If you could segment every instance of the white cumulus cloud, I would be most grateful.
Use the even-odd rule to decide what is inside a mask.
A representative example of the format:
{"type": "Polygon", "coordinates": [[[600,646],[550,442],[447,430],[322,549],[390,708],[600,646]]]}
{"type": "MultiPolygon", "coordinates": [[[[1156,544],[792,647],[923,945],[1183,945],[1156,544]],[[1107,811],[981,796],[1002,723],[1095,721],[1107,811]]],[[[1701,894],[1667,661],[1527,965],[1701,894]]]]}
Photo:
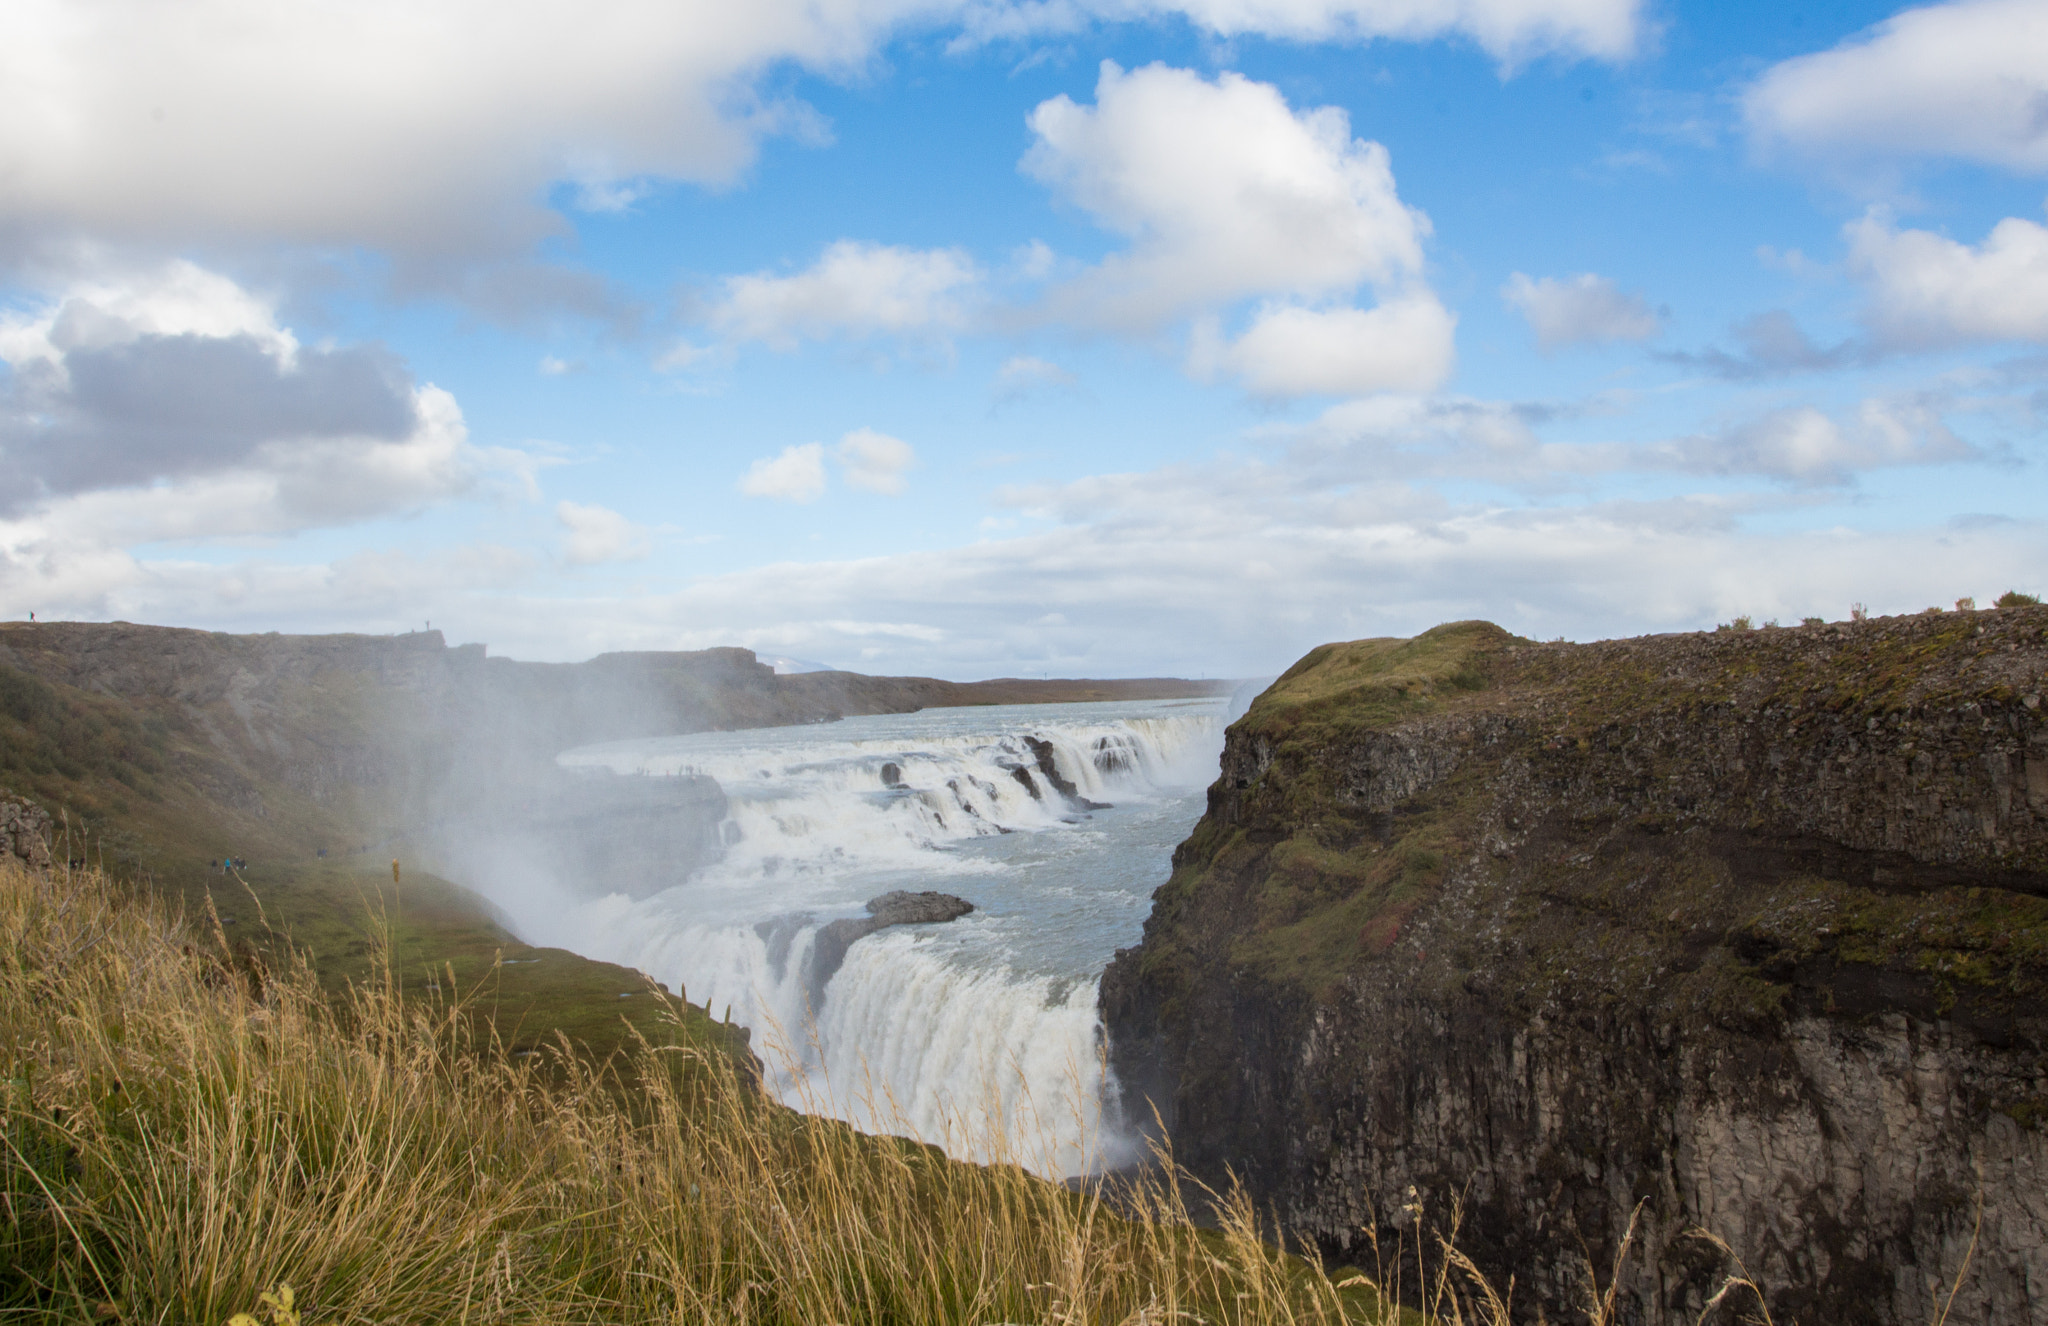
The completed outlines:
{"type": "Polygon", "coordinates": [[[0,358],[18,368],[35,359],[60,364],[67,348],[132,342],[145,336],[247,337],[281,362],[290,362],[298,349],[297,337],[277,323],[273,303],[220,274],[184,259],[122,271],[108,270],[74,281],[39,305],[0,314],[0,358]]]}
{"type": "Polygon", "coordinates": [[[909,443],[869,428],[860,428],[845,434],[834,450],[834,455],[842,467],[846,482],[856,489],[884,495],[896,495],[903,492],[906,484],[906,473],[915,463],[915,452],[909,443]]]}
{"type": "Polygon", "coordinates": [[[216,272],[180,262],[73,284],[0,321],[0,356],[13,370],[0,380],[0,513],[19,516],[9,536],[16,544],[268,536],[412,509],[457,495],[512,457],[487,455],[470,445],[460,408],[448,392],[413,381],[401,360],[376,346],[303,346],[263,299],[216,272]]]}
{"type": "Polygon", "coordinates": [[[1036,138],[1023,167],[1132,243],[1066,288],[1060,302],[1110,325],[1144,328],[1205,307],[1253,296],[1323,296],[1419,276],[1428,220],[1399,200],[1385,147],[1351,137],[1348,115],[1333,106],[1296,114],[1275,87],[1226,72],[1212,82],[1191,71],[1156,64],[1128,72],[1104,62],[1093,108],[1060,96],[1038,105],[1028,120],[1036,138]]]}
{"type": "Polygon", "coordinates": [[[1050,292],[1047,306],[1054,315],[1128,333],[1148,331],[1187,316],[1198,319],[1189,365],[1197,374],[1229,373],[1263,395],[1436,386],[1450,370],[1452,319],[1426,286],[1423,251],[1429,220],[1399,199],[1387,151],[1380,144],[1353,138],[1347,114],[1335,106],[1296,112],[1276,88],[1227,72],[1212,80],[1158,63],[1132,71],[1104,62],[1092,108],[1060,96],[1038,105],[1029,120],[1037,139],[1022,165],[1131,244],[1050,292]],[[1262,302],[1247,328],[1233,339],[1222,330],[1221,313],[1250,299],[1262,302]],[[1360,288],[1370,286],[1381,307],[1354,307],[1360,288]]]}
{"type": "Polygon", "coordinates": [[[1690,437],[1649,447],[1643,459],[1653,464],[1661,459],[1679,470],[1713,475],[1756,474],[1804,486],[1846,483],[1858,472],[1885,467],[1934,464],[1972,459],[1979,453],[1952,432],[1933,409],[1921,404],[1873,399],[1862,402],[1846,419],[1836,419],[1809,405],[1775,411],[1718,434],[1690,437]]]}
{"type": "Polygon", "coordinates": [[[1850,271],[1868,285],[1870,303],[1864,315],[1881,342],[1904,348],[2002,340],[2048,341],[2048,227],[2020,218],[2003,218],[1980,244],[1968,245],[1925,230],[1896,230],[1875,213],[1848,225],[1850,271]]]}
{"type": "MultiPolygon", "coordinates": [[[[1312,427],[1270,425],[1245,454],[999,492],[1014,523],[986,541],[840,560],[794,560],[685,579],[671,592],[614,598],[536,582],[539,558],[485,544],[431,556],[369,551],[328,563],[294,563],[262,549],[228,565],[99,543],[57,562],[0,527],[0,612],[180,621],[236,629],[386,630],[428,616],[513,657],[576,659],[606,649],[675,649],[737,644],[807,658],[857,659],[868,672],[946,676],[1271,674],[1323,640],[1410,633],[1443,621],[1484,616],[1537,638],[1696,628],[1739,614],[1790,620],[1814,611],[1839,618],[1854,600],[1891,612],[2035,583],[2048,552],[2048,525],[2023,519],[1959,519],[1860,531],[1825,518],[1789,529],[1786,515],[1829,501],[1819,490],[1850,466],[1933,463],[1956,452],[1927,401],[1878,401],[1827,416],[1796,407],[1697,437],[1624,445],[1546,443],[1538,434],[1573,416],[1572,405],[1385,396],[1333,405],[1312,427]],[[1633,469],[1705,477],[1691,495],[1652,499],[1560,486],[1558,478],[1633,469]],[[1760,473],[1804,491],[1757,495],[1727,482],[1760,473]],[[1467,481],[1477,477],[1519,487],[1508,501],[1467,481]]],[[[243,492],[224,483],[199,491],[198,522],[231,510],[243,492]]],[[[78,514],[97,526],[111,506],[78,514]]]]}
{"type": "Polygon", "coordinates": [[[1904,11],[1832,49],[1782,62],[1765,72],[1745,93],[1744,108],[1751,131],[1760,142],[1808,152],[1862,156],[1949,155],[2027,172],[2048,172],[2048,7],[2035,0],[1958,0],[1904,11]]]}
{"type": "Polygon", "coordinates": [[[414,427],[402,438],[332,437],[273,442],[207,467],[187,469],[153,483],[108,484],[55,493],[11,514],[0,512],[0,602],[87,617],[191,622],[234,612],[238,603],[253,598],[276,620],[302,621],[307,629],[333,629],[334,613],[354,611],[331,568],[225,567],[206,559],[158,552],[145,561],[135,548],[268,541],[303,531],[413,511],[469,493],[504,459],[470,445],[459,409],[450,394],[426,385],[413,392],[414,427]]]}
{"type": "Polygon", "coordinates": [[[616,511],[602,506],[564,500],[557,503],[555,516],[565,531],[562,547],[564,559],[572,565],[585,566],[615,561],[643,559],[649,555],[651,548],[647,530],[616,511]]]}
{"type": "MultiPolygon", "coordinates": [[[[983,36],[1182,14],[1209,32],[1309,39],[1466,37],[1507,61],[1545,52],[1617,58],[1634,47],[1640,0],[897,0],[583,0],[361,0],[348,4],[227,0],[11,0],[0,52],[0,234],[43,252],[80,239],[157,249],[197,242],[362,247],[442,266],[524,252],[563,227],[547,199],[597,213],[626,209],[670,182],[729,183],[747,168],[763,135],[823,136],[821,116],[775,89],[780,71],[843,72],[857,68],[898,33],[958,30],[983,36]]],[[[515,295],[504,263],[486,284],[443,277],[446,287],[482,305],[601,300],[602,294],[558,267],[517,274],[531,289],[515,295]]]]}
{"type": "Polygon", "coordinates": [[[1354,395],[1383,391],[1430,391],[1443,383],[1453,367],[1455,319],[1430,292],[1424,291],[1365,309],[1342,307],[1327,309],[1281,306],[1262,310],[1242,335],[1226,343],[1211,321],[1196,326],[1189,366],[1200,377],[1223,371],[1237,377],[1255,394],[1277,397],[1317,394],[1354,395]]]}
{"type": "Polygon", "coordinates": [[[788,446],[776,457],[755,460],[739,481],[739,489],[744,495],[802,503],[814,502],[825,490],[824,449],[820,443],[788,446]]]}
{"type": "Polygon", "coordinates": [[[1253,432],[1257,440],[1283,448],[1290,465],[1333,488],[1365,482],[1478,481],[1541,493],[1614,475],[1674,472],[1728,479],[1762,478],[1801,490],[1851,486],[1865,472],[1887,468],[1981,462],[1987,454],[1952,432],[1944,413],[1980,411],[1985,403],[1925,392],[1868,398],[1833,415],[1809,405],[1772,409],[1707,432],[1630,441],[1545,441],[1538,428],[1612,413],[1596,401],[1567,404],[1392,395],[1340,402],[1306,423],[1271,424],[1253,432]]]}
{"type": "Polygon", "coordinates": [[[843,240],[830,245],[812,267],[788,277],[759,273],[726,278],[721,297],[706,317],[711,327],[729,340],[762,342],[781,350],[793,349],[800,341],[881,333],[905,335],[956,330],[964,324],[968,303],[981,279],[977,266],[958,249],[921,250],[843,240]]]}
{"type": "Polygon", "coordinates": [[[753,78],[786,61],[812,69],[849,68],[906,18],[932,16],[927,0],[849,0],[824,6],[797,0],[596,0],[508,5],[491,0],[360,0],[346,5],[195,0],[168,7],[148,0],[12,0],[0,59],[0,220],[59,231],[168,240],[225,234],[439,253],[506,239],[525,244],[550,223],[535,201],[556,181],[575,184],[585,207],[625,206],[650,180],[726,181],[747,164],[760,134],[808,122],[801,111],[754,93],[753,78]]]}
{"type": "Polygon", "coordinates": [[[1502,297],[1522,314],[1535,333],[1540,347],[1547,351],[1574,344],[1647,340],[1660,333],[1662,320],[1639,295],[1620,290],[1612,280],[1588,272],[1565,278],[1533,278],[1516,271],[1502,289],[1502,297]]]}

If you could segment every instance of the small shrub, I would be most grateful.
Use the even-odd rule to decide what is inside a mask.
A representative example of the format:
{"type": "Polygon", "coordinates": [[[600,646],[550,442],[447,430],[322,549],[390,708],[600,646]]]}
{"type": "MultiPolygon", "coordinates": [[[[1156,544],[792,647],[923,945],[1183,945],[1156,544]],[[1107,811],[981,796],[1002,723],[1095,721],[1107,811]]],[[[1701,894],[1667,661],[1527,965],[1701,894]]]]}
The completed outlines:
{"type": "Polygon", "coordinates": [[[1943,615],[1944,610],[1938,606],[1930,606],[1922,610],[1920,615],[1927,616],[1943,615]]]}
{"type": "MultiPolygon", "coordinates": [[[[267,1313],[273,1326],[301,1326],[302,1320],[301,1314],[295,1310],[295,1292],[289,1283],[281,1285],[273,1291],[266,1291],[259,1296],[260,1309],[267,1313]]],[[[228,1321],[227,1326],[261,1326],[258,1318],[248,1313],[238,1313],[228,1321]]]]}
{"type": "Polygon", "coordinates": [[[1959,612],[1968,612],[1976,610],[1976,602],[1973,596],[1964,596],[1955,601],[1955,610],[1959,612]]]}
{"type": "Polygon", "coordinates": [[[2041,601],[2039,596],[2009,589],[1994,601],[1994,607],[2006,608],[2038,605],[2041,601]]]}
{"type": "Polygon", "coordinates": [[[1860,602],[1851,604],[1850,615],[1852,621],[1860,622],[1867,619],[1868,611],[1866,605],[1860,602]]]}
{"type": "Polygon", "coordinates": [[[1825,619],[1819,616],[1804,616],[1801,621],[1801,625],[1805,627],[1815,627],[1825,625],[1825,619]]]}

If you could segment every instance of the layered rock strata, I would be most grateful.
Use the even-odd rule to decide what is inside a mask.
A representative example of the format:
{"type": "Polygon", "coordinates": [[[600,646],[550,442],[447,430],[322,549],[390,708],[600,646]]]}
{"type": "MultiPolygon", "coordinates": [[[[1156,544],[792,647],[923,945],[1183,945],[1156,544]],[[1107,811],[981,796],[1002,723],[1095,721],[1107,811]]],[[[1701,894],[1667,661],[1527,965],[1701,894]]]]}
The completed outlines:
{"type": "Polygon", "coordinates": [[[1604,1283],[1635,1209],[1642,1216],[1617,1297],[1625,1322],[1694,1323],[1734,1265],[1694,1228],[1718,1234],[1766,1288],[1773,1317],[1812,1325],[1931,1321],[1930,1292],[1957,1292],[1950,1321],[2048,1320],[2048,689],[2048,609],[2012,610],[1574,645],[1521,642],[1481,622],[1315,650],[1233,725],[1205,818],[1179,851],[1139,947],[1118,955],[1101,986],[1114,1063],[1134,1119],[1164,1118],[1181,1161],[1214,1182],[1234,1172],[1284,1224],[1352,1263],[1414,1247],[1414,1221],[1438,1222],[1462,1199],[1462,1245],[1500,1286],[1514,1276],[1517,1317],[1574,1320],[1590,1262],[1604,1283]]]}

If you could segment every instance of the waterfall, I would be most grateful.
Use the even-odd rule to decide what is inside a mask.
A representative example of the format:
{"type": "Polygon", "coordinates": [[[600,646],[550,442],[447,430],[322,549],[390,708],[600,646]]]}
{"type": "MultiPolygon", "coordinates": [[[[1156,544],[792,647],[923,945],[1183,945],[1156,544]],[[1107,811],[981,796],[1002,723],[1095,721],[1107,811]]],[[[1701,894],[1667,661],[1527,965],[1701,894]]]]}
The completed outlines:
{"type": "Polygon", "coordinates": [[[632,889],[567,905],[558,897],[500,898],[524,937],[637,967],[750,1028],[773,1090],[791,1105],[844,1118],[867,1130],[911,1134],[964,1158],[1012,1160],[1057,1176],[1123,1160],[1123,1141],[1102,1131],[1107,1080],[1096,1000],[1098,977],[1114,949],[1135,942],[1172,848],[1200,814],[1199,790],[1215,777],[1224,709],[1220,700],[929,710],[816,725],[611,743],[564,753],[563,767],[651,777],[688,773],[715,779],[728,802],[722,857],[675,887],[635,899],[632,889]],[[976,904],[976,912],[948,924],[894,927],[857,940],[822,981],[811,959],[818,930],[837,918],[861,915],[864,900],[892,889],[948,891],[976,904]]]}

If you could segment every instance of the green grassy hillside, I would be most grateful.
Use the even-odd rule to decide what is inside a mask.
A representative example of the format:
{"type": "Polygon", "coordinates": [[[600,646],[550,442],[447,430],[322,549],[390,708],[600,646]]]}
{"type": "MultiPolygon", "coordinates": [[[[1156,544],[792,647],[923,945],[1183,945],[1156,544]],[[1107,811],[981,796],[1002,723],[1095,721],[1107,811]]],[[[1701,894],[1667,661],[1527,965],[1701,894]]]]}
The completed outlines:
{"type": "MultiPolygon", "coordinates": [[[[525,946],[496,923],[481,898],[403,861],[412,856],[413,840],[367,820],[376,801],[355,788],[318,798],[274,775],[274,767],[207,730],[205,711],[161,695],[121,698],[87,691],[0,664],[0,787],[41,804],[57,822],[56,857],[89,863],[142,895],[158,897],[205,929],[216,916],[233,949],[272,968],[303,954],[331,993],[367,979],[380,925],[389,939],[392,968],[402,988],[425,993],[453,978],[514,1051],[533,1048],[565,1033],[603,1056],[630,1040],[629,1026],[650,1033],[657,1017],[640,973],[559,950],[525,946]],[[248,864],[225,873],[214,864],[226,857],[248,864]],[[399,857],[403,884],[394,888],[389,864],[399,857]]],[[[365,700],[346,686],[301,686],[293,733],[304,746],[360,743],[370,723],[365,700]]],[[[713,1024],[702,1009],[690,1009],[680,1023],[693,1040],[744,1054],[744,1035],[713,1024]]]]}

